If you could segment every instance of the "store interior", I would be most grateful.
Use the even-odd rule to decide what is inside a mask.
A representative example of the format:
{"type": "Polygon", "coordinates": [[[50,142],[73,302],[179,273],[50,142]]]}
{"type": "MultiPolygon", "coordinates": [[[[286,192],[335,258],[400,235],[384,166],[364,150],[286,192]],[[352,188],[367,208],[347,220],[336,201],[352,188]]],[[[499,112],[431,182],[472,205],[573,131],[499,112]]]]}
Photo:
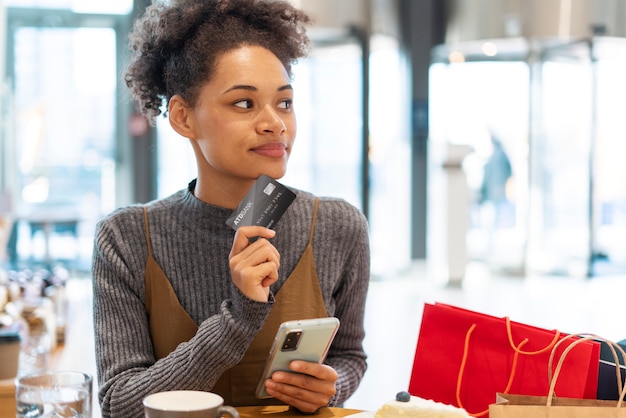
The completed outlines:
{"type": "MultiPolygon", "coordinates": [[[[619,301],[616,297],[626,286],[626,254],[622,241],[626,233],[626,117],[626,0],[292,0],[314,17],[311,53],[294,67],[299,136],[283,184],[322,195],[341,197],[362,210],[370,226],[371,281],[366,323],[370,368],[362,385],[347,406],[370,410],[407,386],[423,307],[426,302],[441,301],[551,329],[597,333],[621,341],[626,335],[617,325],[619,301]],[[390,382],[381,394],[379,383],[390,382]]],[[[68,289],[68,300],[90,310],[90,272],[94,230],[99,218],[119,207],[165,197],[183,188],[197,175],[189,143],[175,134],[164,117],[153,128],[134,109],[122,82],[127,36],[133,17],[147,5],[146,0],[0,0],[0,286],[17,283],[24,289],[42,279],[68,289]]],[[[61,320],[68,334],[76,317],[75,333],[90,333],[89,316],[71,315],[61,320]]],[[[90,355],[74,365],[95,371],[90,355]]],[[[71,356],[57,361],[62,367],[73,365],[71,356]]]]}

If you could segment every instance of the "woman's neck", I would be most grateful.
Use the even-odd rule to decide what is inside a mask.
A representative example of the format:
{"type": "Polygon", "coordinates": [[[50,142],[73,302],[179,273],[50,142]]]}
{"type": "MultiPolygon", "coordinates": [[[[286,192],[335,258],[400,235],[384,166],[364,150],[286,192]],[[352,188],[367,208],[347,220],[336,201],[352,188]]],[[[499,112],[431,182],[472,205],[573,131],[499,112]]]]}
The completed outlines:
{"type": "Polygon", "coordinates": [[[208,179],[203,179],[200,175],[196,181],[196,186],[193,192],[197,199],[212,205],[230,209],[235,209],[248,191],[254,185],[254,180],[232,182],[224,181],[219,181],[208,179]]]}

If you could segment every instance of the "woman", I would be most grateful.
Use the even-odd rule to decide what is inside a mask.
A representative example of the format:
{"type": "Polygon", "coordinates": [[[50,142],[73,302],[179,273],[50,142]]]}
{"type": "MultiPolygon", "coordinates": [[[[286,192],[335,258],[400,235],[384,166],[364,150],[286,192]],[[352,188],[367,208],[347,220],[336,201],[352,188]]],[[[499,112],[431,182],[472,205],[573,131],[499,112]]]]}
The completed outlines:
{"type": "Polygon", "coordinates": [[[130,38],[132,57],[125,80],[143,113],[153,122],[164,107],[173,129],[188,139],[196,156],[198,177],[186,189],[164,199],[116,210],[99,223],[96,234],[93,263],[94,311],[97,365],[103,416],[125,417],[142,416],[142,400],[147,394],[169,390],[202,390],[220,393],[231,406],[265,403],[254,396],[254,390],[278,324],[285,320],[329,316],[339,317],[341,325],[324,364],[296,361],[290,367],[297,373],[277,372],[265,383],[272,402],[285,403],[303,412],[313,412],[325,405],[341,405],[356,389],[366,369],[366,356],[362,348],[364,304],[369,280],[369,248],[366,221],[360,212],[341,199],[321,198],[300,190],[274,230],[247,226],[234,231],[224,223],[259,176],[283,177],[296,133],[290,66],[306,54],[308,43],[304,28],[309,17],[285,2],[257,0],[173,0],[170,4],[154,3],[136,23],[130,38]]]}

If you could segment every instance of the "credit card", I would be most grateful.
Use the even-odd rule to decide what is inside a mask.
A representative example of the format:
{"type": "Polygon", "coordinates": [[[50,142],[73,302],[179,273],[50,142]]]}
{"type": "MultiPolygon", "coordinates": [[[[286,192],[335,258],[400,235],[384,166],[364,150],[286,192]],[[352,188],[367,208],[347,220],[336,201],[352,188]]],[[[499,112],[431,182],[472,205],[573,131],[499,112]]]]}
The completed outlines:
{"type": "Polygon", "coordinates": [[[295,193],[275,180],[265,175],[261,175],[239,204],[237,208],[226,221],[226,224],[230,226],[235,230],[242,226],[249,226],[253,225],[273,228],[284,213],[296,197],[295,193]]]}

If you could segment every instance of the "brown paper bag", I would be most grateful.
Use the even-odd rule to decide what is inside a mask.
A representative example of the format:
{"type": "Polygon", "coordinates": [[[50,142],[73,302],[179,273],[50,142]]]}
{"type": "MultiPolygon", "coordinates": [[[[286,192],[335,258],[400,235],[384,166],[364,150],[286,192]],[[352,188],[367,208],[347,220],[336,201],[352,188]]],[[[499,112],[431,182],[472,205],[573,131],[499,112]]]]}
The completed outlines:
{"type": "Polygon", "coordinates": [[[618,407],[616,401],[593,400],[583,399],[559,398],[554,398],[550,407],[546,404],[548,397],[531,396],[504,394],[497,394],[496,403],[489,406],[489,418],[626,418],[626,407],[618,407]]]}
{"type": "Polygon", "coordinates": [[[580,341],[593,339],[606,341],[610,346],[617,363],[617,357],[616,348],[626,361],[626,353],[614,343],[597,336],[587,336],[569,346],[563,353],[556,367],[554,374],[551,378],[551,383],[548,396],[529,396],[497,393],[496,398],[496,403],[489,405],[489,418],[496,418],[626,418],[626,409],[623,405],[626,394],[626,386],[622,387],[619,367],[616,372],[616,382],[621,398],[617,401],[583,399],[559,398],[554,395],[554,389],[565,357],[570,350],[580,341]]]}

